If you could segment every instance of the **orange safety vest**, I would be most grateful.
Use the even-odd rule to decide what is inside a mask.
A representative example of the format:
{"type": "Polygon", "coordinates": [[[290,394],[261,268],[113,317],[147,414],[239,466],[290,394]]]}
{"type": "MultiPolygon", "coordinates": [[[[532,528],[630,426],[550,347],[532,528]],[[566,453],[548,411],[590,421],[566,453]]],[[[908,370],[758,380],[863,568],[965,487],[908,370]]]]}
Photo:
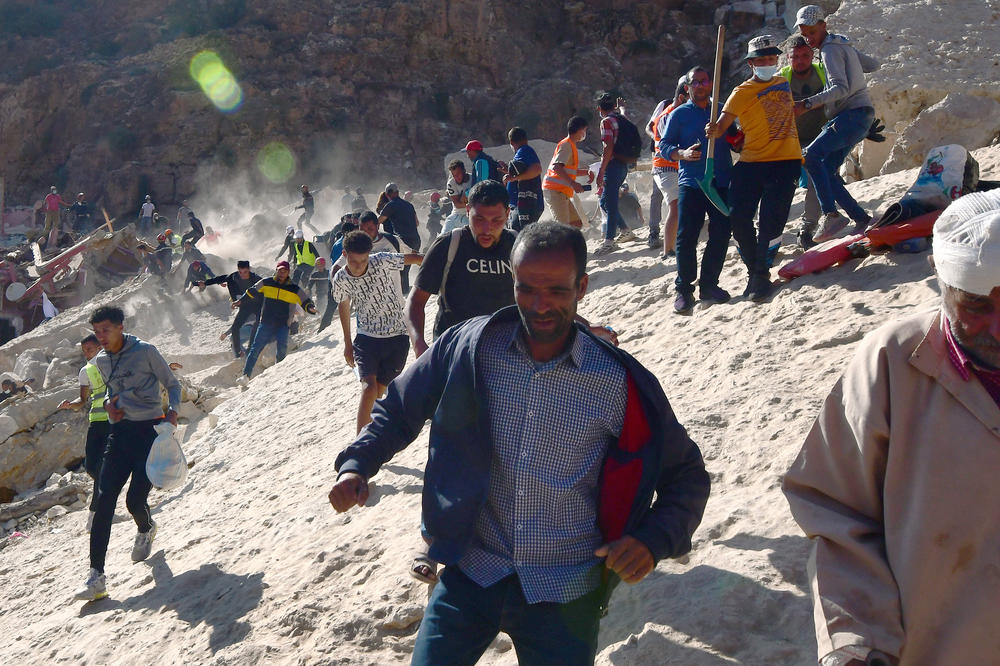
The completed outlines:
{"type": "MultiPolygon", "coordinates": [[[[566,179],[554,170],[555,161],[549,163],[550,164],[542,184],[542,189],[557,191],[571,199],[574,195],[574,191],[571,182],[566,179]]],[[[578,169],[579,158],[576,144],[568,137],[566,137],[558,143],[553,156],[553,161],[561,146],[568,142],[571,148],[571,158],[570,162],[563,165],[565,170],[571,177],[575,177],[588,174],[588,169],[578,169]]]]}
{"type": "Polygon", "coordinates": [[[675,170],[679,168],[678,163],[665,158],[660,153],[659,145],[662,138],[659,132],[658,127],[662,119],[670,114],[675,109],[674,104],[669,104],[653,121],[654,154],[652,160],[652,168],[671,168],[675,170]]]}

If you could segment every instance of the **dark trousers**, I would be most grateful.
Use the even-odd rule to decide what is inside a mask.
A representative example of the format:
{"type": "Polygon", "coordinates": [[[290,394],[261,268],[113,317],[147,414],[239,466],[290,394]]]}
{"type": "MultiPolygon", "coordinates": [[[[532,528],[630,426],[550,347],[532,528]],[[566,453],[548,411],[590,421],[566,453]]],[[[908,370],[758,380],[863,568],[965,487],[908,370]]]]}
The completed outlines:
{"type": "Polygon", "coordinates": [[[524,198],[519,198],[511,226],[514,231],[519,232],[524,229],[527,225],[538,221],[544,211],[544,207],[541,204],[540,200],[526,197],[524,198]]]}
{"type": "Polygon", "coordinates": [[[182,244],[188,240],[192,241],[192,245],[196,245],[197,242],[204,236],[204,232],[196,229],[192,229],[188,232],[182,236],[182,244]]]}
{"type": "Polygon", "coordinates": [[[151,446],[156,436],[154,428],[162,419],[134,421],[123,420],[110,426],[110,431],[99,479],[99,494],[90,536],[90,566],[103,573],[114,513],[120,493],[131,476],[126,497],[126,507],[136,523],[139,532],[148,532],[153,526],[147,499],[152,486],[146,474],[145,467],[151,446]]]}
{"type": "MultiPolygon", "coordinates": [[[[725,215],[712,204],[699,187],[680,185],[678,201],[678,229],[676,243],[677,265],[677,275],[675,285],[678,292],[693,293],[693,284],[698,274],[697,251],[698,240],[707,214],[709,218],[708,239],[702,258],[699,285],[703,288],[717,286],[728,248],[731,230],[729,217],[725,215]]],[[[718,192],[724,201],[728,201],[728,189],[719,187],[718,192]]]]}
{"type": "Polygon", "coordinates": [[[322,316],[318,332],[322,331],[332,323],[334,315],[338,313],[338,303],[333,299],[332,294],[328,288],[327,293],[326,304],[322,316]]]}
{"type": "Polygon", "coordinates": [[[305,263],[297,264],[292,275],[292,281],[297,285],[304,290],[307,288],[311,274],[314,270],[314,266],[305,263]]]}
{"type": "Polygon", "coordinates": [[[618,159],[612,158],[608,163],[605,169],[605,176],[604,189],[600,199],[600,206],[607,216],[607,224],[605,232],[605,240],[614,240],[619,229],[626,230],[628,228],[620,211],[619,205],[620,189],[627,176],[628,168],[626,164],[618,159]]]}
{"type": "Polygon", "coordinates": [[[662,211],[664,200],[662,192],[654,181],[650,202],[650,208],[648,225],[649,229],[650,237],[657,237],[660,233],[660,226],[662,219],[662,211]]]}
{"type": "Polygon", "coordinates": [[[247,377],[251,375],[257,360],[264,347],[273,340],[276,344],[276,363],[281,361],[286,357],[289,332],[289,327],[287,323],[270,320],[259,322],[247,355],[243,372],[247,377]]]}
{"type": "Polygon", "coordinates": [[[94,487],[89,508],[90,511],[96,511],[99,488],[100,472],[110,432],[110,424],[107,420],[90,422],[87,432],[84,467],[86,472],[94,481],[94,487]]]}
{"type": "Polygon", "coordinates": [[[770,267],[768,249],[772,241],[780,237],[787,221],[792,200],[801,170],[801,160],[785,160],[773,162],[738,162],[733,168],[729,192],[731,207],[730,219],[733,237],[736,241],[742,258],[751,275],[768,275],[770,267]],[[759,205],[757,229],[754,224],[754,217],[759,205]]]}
{"type": "Polygon", "coordinates": [[[232,347],[235,357],[239,357],[242,352],[242,343],[240,330],[251,317],[258,319],[254,326],[254,330],[250,337],[250,343],[253,340],[259,320],[259,314],[260,308],[259,304],[247,304],[239,307],[233,322],[230,328],[232,347]]]}
{"type": "Polygon", "coordinates": [[[456,565],[444,569],[428,603],[415,644],[411,666],[455,666],[475,664],[501,630],[511,636],[520,666],[548,666],[592,664],[596,654],[600,612],[600,596],[597,590],[567,603],[526,603],[517,575],[511,575],[488,588],[482,588],[462,573],[456,565]]]}

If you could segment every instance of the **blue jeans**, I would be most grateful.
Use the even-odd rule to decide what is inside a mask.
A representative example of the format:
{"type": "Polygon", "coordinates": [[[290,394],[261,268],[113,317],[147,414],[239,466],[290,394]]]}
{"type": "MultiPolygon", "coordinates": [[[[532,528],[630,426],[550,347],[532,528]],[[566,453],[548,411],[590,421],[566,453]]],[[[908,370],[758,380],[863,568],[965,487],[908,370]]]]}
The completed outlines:
{"type": "MultiPolygon", "coordinates": [[[[677,275],[675,285],[678,292],[693,294],[693,284],[698,273],[697,254],[697,243],[707,214],[709,218],[708,237],[702,260],[699,284],[702,289],[717,286],[728,248],[731,232],[730,219],[712,204],[699,187],[681,185],[679,189],[678,206],[679,219],[676,243],[677,267],[677,275]]],[[[719,187],[717,190],[724,201],[728,201],[728,189],[719,187]]]]}
{"type": "Polygon", "coordinates": [[[619,201],[620,189],[627,176],[628,168],[626,164],[612,157],[605,169],[604,189],[600,199],[600,206],[607,216],[605,235],[605,240],[614,240],[619,228],[623,230],[628,228],[619,209],[619,201]]]}
{"type": "Polygon", "coordinates": [[[851,150],[867,136],[874,116],[874,109],[870,107],[861,107],[842,111],[827,122],[819,135],[805,150],[805,167],[812,179],[823,214],[836,212],[838,203],[850,218],[856,222],[868,221],[869,216],[852,197],[847,190],[838,170],[851,150]]]}
{"type": "Polygon", "coordinates": [[[243,374],[249,377],[252,373],[257,360],[264,347],[272,341],[276,341],[276,359],[278,363],[286,357],[289,332],[289,326],[285,323],[280,323],[273,320],[262,320],[259,324],[246,358],[243,374]]]}
{"type": "Polygon", "coordinates": [[[504,630],[511,638],[521,666],[546,666],[592,664],[596,654],[600,612],[600,588],[568,603],[527,603],[523,595],[518,577],[512,574],[488,588],[482,588],[462,573],[457,566],[448,566],[442,572],[426,609],[415,644],[411,666],[454,666],[475,664],[498,633],[504,630]]]}
{"type": "Polygon", "coordinates": [[[730,216],[732,235],[736,241],[742,258],[750,274],[768,275],[770,269],[769,248],[772,242],[780,238],[788,218],[791,203],[801,170],[799,159],[767,162],[740,162],[733,166],[728,200],[732,202],[730,216]],[[758,208],[759,203],[758,230],[754,224],[754,216],[758,208]]]}

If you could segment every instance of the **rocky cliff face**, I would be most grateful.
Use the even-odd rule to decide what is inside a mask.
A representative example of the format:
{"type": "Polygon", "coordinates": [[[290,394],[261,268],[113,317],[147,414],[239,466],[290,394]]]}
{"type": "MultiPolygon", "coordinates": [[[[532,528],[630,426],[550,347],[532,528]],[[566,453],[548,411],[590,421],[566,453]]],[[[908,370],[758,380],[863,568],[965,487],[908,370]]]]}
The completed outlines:
{"type": "Polygon", "coordinates": [[[986,146],[997,140],[1000,122],[996,115],[996,104],[1000,99],[1000,0],[950,0],[946,2],[928,2],[924,0],[897,0],[873,3],[866,0],[844,0],[838,11],[828,22],[830,31],[848,35],[858,48],[879,59],[883,67],[868,78],[877,114],[886,122],[889,141],[883,144],[864,142],[861,155],[861,168],[865,176],[894,172],[921,164],[928,150],[939,145],[959,143],[970,149],[986,146]],[[948,95],[954,96],[948,103],[943,102],[948,95]]]}
{"type": "Polygon", "coordinates": [[[570,114],[590,114],[595,89],[612,89],[624,93],[640,116],[671,91],[678,76],[695,62],[711,63],[716,17],[734,27],[728,54],[738,58],[747,34],[777,20],[786,3],[695,0],[554,2],[464,0],[393,2],[383,0],[343,1],[152,0],[140,4],[121,0],[49,0],[41,2],[0,1],[0,54],[5,65],[0,76],[0,144],[8,203],[31,203],[53,183],[71,192],[85,190],[113,214],[132,215],[144,193],[167,206],[246,172],[252,191],[285,199],[298,183],[355,183],[410,179],[414,185],[441,185],[440,158],[474,136],[488,145],[503,142],[507,128],[518,123],[540,138],[558,140],[570,114]],[[216,51],[240,84],[244,101],[229,114],[216,109],[189,74],[191,57],[204,50],[216,51]],[[254,168],[262,147],[276,140],[288,147],[295,161],[294,175],[275,186],[254,168]]]}
{"type": "MultiPolygon", "coordinates": [[[[54,184],[71,192],[83,190],[113,215],[131,216],[145,193],[167,208],[185,198],[214,199],[222,185],[233,181],[265,202],[287,202],[298,184],[381,183],[391,178],[412,189],[442,185],[441,158],[475,136],[489,146],[504,142],[507,128],[518,123],[538,138],[557,141],[570,114],[593,115],[591,98],[598,88],[622,92],[638,117],[671,92],[677,77],[695,63],[711,64],[716,23],[728,25],[726,85],[746,75],[741,63],[747,37],[765,32],[784,37],[801,0],[695,0],[554,2],[465,0],[393,2],[386,0],[269,0],[153,0],[139,4],[117,0],[0,0],[0,151],[8,204],[30,204],[54,184]],[[241,86],[242,103],[228,114],[214,107],[189,72],[192,57],[206,49],[217,53],[241,86]],[[272,183],[257,168],[263,149],[275,141],[288,148],[290,164],[272,183]]],[[[925,151],[948,127],[926,120],[910,139],[906,130],[917,115],[952,93],[997,99],[1000,5],[996,0],[958,0],[954,2],[822,0],[831,30],[844,33],[885,64],[871,79],[877,110],[894,133],[886,144],[865,144],[861,162],[864,175],[916,165],[925,151]]],[[[985,145],[993,136],[972,120],[973,129],[951,139],[985,145]]]]}

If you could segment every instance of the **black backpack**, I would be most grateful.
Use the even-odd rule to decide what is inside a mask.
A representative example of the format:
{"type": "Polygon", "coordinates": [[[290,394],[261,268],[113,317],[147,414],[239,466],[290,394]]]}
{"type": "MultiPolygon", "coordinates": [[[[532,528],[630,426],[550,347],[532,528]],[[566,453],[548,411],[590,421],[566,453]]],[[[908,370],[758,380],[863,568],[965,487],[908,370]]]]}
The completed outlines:
{"type": "Polygon", "coordinates": [[[643,141],[636,126],[630,121],[619,113],[608,114],[615,118],[618,124],[618,130],[616,139],[613,150],[614,157],[627,162],[633,162],[638,159],[642,151],[643,141]]]}
{"type": "Polygon", "coordinates": [[[488,177],[490,180],[494,180],[498,182],[502,182],[502,175],[500,171],[498,162],[491,156],[482,151],[479,156],[483,158],[488,162],[488,177]]]}

